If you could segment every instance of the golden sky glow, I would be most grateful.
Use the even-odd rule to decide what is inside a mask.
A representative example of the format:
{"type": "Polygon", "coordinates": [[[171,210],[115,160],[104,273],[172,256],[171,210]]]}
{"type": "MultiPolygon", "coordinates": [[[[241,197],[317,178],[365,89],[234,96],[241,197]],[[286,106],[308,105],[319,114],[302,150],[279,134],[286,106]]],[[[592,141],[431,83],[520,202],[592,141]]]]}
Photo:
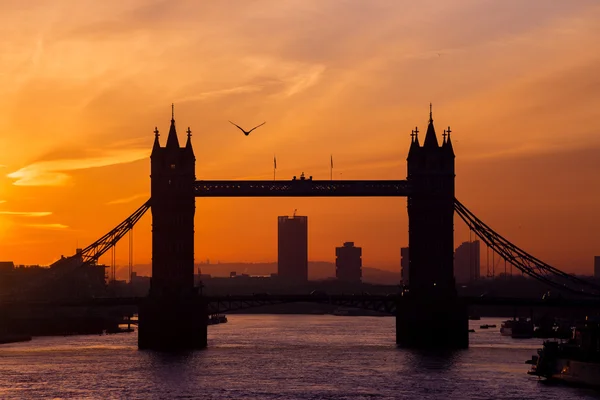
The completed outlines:
{"type": "MultiPolygon", "coordinates": [[[[155,126],[166,135],[173,101],[180,140],[188,125],[192,128],[198,179],[272,179],[274,153],[277,157],[277,179],[288,179],[303,172],[317,179],[329,179],[329,156],[333,154],[335,179],[405,179],[410,130],[416,125],[424,132],[431,100],[438,135],[451,124],[457,161],[457,197],[489,225],[545,261],[569,271],[591,272],[592,256],[600,254],[600,174],[600,4],[595,0],[430,0],[426,1],[330,0],[180,1],[4,0],[0,8],[0,259],[26,264],[46,264],[98,239],[149,198],[149,155],[155,126]],[[267,120],[267,124],[246,137],[227,120],[248,128],[267,120]]],[[[197,199],[196,260],[267,261],[276,260],[276,216],[297,213],[309,216],[309,255],[312,260],[334,260],[335,246],[350,240],[363,247],[363,265],[398,270],[399,248],[407,243],[406,199],[197,199]]],[[[150,262],[150,215],[135,228],[135,262],[150,262]]],[[[457,244],[470,237],[458,219],[455,238],[457,244]]],[[[127,243],[117,249],[117,262],[127,263],[127,243]]]]}

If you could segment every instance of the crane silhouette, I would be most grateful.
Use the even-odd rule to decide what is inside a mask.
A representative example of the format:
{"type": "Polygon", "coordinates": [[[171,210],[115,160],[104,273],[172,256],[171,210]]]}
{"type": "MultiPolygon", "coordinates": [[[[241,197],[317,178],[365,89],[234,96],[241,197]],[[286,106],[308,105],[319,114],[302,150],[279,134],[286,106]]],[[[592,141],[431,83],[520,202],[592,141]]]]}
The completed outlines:
{"type": "Polygon", "coordinates": [[[266,121],[261,124],[254,127],[248,131],[245,130],[238,125],[234,123],[231,121],[229,121],[231,124],[235,126],[239,129],[247,136],[254,130],[263,125],[267,122],[266,121]]]}

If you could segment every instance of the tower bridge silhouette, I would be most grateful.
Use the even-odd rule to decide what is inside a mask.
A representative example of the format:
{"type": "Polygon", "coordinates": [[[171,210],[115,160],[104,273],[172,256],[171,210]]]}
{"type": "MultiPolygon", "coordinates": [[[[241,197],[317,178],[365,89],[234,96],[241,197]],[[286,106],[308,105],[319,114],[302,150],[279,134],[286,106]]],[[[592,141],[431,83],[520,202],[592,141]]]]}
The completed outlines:
{"type": "Polygon", "coordinates": [[[442,143],[438,142],[430,106],[429,122],[422,146],[417,127],[412,133],[407,162],[407,180],[315,180],[311,179],[243,181],[227,180],[196,180],[191,130],[187,128],[187,141],[180,147],[173,115],[165,146],[161,146],[157,128],[151,155],[151,198],[115,228],[80,253],[85,264],[94,263],[123,237],[149,209],[152,214],[152,277],[148,296],[144,298],[121,298],[91,299],[76,304],[92,306],[134,305],[138,307],[139,322],[138,343],[140,348],[159,349],[190,349],[207,347],[207,314],[215,312],[222,312],[263,305],[305,301],[365,308],[396,315],[396,342],[406,347],[432,347],[463,348],[468,346],[468,321],[467,308],[468,304],[550,306],[599,308],[600,287],[554,268],[516,246],[485,224],[455,198],[455,156],[452,144],[450,127],[444,131],[442,143]],[[409,222],[409,288],[399,295],[303,295],[203,296],[194,285],[194,220],[195,197],[406,197],[409,222]],[[552,287],[580,296],[581,300],[556,300],[542,302],[538,300],[487,298],[462,298],[457,296],[453,270],[455,211],[479,238],[504,259],[524,273],[552,287]]]}

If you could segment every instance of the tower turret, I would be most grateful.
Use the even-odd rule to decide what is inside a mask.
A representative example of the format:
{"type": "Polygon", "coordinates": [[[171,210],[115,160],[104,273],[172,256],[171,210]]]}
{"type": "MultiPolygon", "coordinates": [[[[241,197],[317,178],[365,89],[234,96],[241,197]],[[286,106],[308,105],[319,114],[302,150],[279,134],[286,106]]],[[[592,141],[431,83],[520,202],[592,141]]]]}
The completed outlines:
{"type": "Polygon", "coordinates": [[[185,147],[188,158],[191,155],[194,159],[195,162],[195,157],[193,151],[193,149],[191,141],[191,133],[192,133],[190,128],[189,126],[186,132],[187,134],[186,146],[185,147]]]}
{"type": "Polygon", "coordinates": [[[419,143],[418,133],[419,133],[418,127],[415,127],[415,129],[411,131],[411,143],[408,154],[407,159],[407,174],[410,175],[414,174],[420,167],[422,163],[422,149],[419,143]]]}
{"type": "Polygon", "coordinates": [[[158,130],[156,126],[154,131],[155,137],[155,139],[153,145],[151,156],[151,158],[156,155],[160,152],[160,146],[159,137],[160,135],[158,130]]]}
{"type": "Polygon", "coordinates": [[[418,135],[419,131],[418,132],[418,127],[415,127],[415,129],[411,131],[411,144],[409,150],[408,157],[410,158],[412,154],[413,156],[419,151],[420,147],[418,135]]]}
{"type": "Polygon", "coordinates": [[[450,135],[452,131],[451,130],[450,126],[448,126],[448,130],[444,130],[444,142],[442,147],[445,149],[445,152],[453,157],[455,157],[451,140],[451,136],[450,135]]]}

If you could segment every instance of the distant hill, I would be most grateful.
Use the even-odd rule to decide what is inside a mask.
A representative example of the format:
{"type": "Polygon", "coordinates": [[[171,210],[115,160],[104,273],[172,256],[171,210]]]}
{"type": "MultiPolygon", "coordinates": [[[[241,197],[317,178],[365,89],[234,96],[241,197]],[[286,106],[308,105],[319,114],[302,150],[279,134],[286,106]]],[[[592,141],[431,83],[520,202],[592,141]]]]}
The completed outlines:
{"type": "MultiPolygon", "coordinates": [[[[208,274],[214,277],[228,277],[232,271],[238,274],[259,275],[269,275],[277,272],[277,262],[269,263],[232,263],[210,264],[195,264],[196,273],[199,267],[202,274],[208,274]]],[[[363,282],[378,284],[396,284],[400,282],[400,273],[367,267],[363,267],[363,282]]],[[[317,261],[309,261],[309,280],[322,280],[335,277],[335,264],[331,262],[317,261]]],[[[135,264],[134,271],[140,276],[151,276],[151,264],[135,264]]],[[[125,279],[127,269],[123,267],[118,269],[117,274],[119,279],[125,279]]]]}
{"type": "Polygon", "coordinates": [[[399,285],[401,278],[400,272],[395,272],[373,268],[363,267],[363,282],[386,285],[399,285]]]}

